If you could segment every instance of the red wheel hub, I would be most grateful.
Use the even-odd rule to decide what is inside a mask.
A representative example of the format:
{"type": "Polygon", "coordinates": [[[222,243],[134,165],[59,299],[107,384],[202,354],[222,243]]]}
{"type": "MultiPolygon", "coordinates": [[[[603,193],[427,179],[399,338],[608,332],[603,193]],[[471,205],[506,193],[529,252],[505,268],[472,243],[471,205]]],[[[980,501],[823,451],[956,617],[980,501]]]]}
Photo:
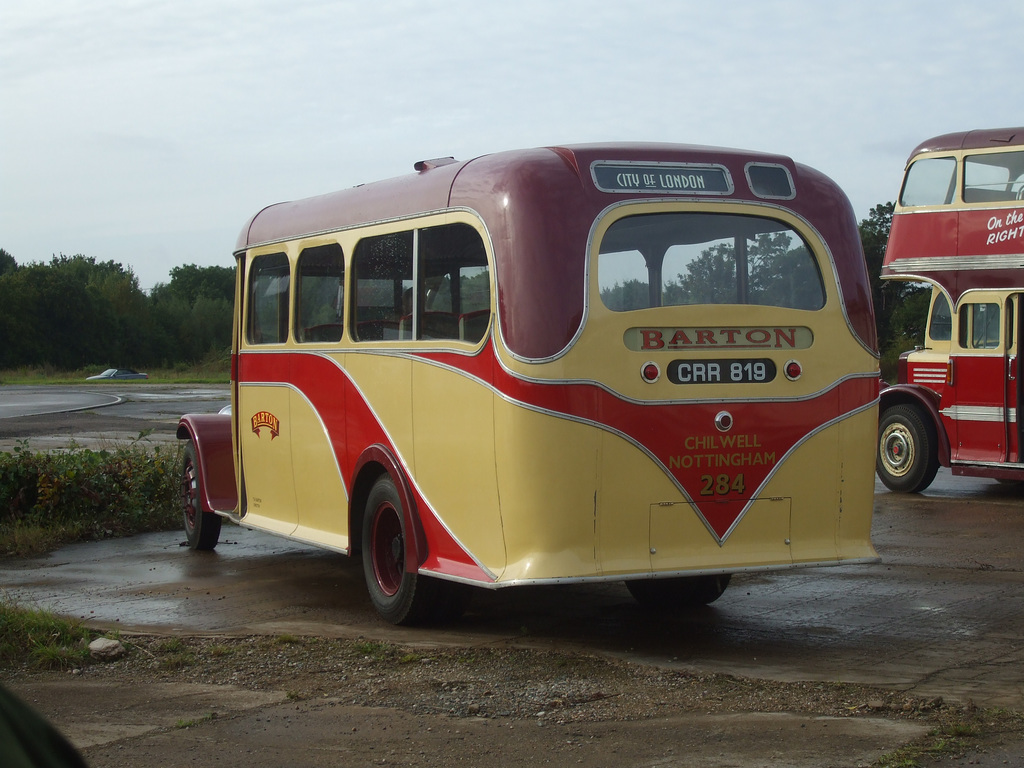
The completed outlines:
{"type": "Polygon", "coordinates": [[[404,573],[405,558],[402,522],[398,510],[389,503],[382,503],[374,514],[371,535],[371,550],[373,569],[378,586],[385,595],[392,596],[398,592],[404,573]]]}

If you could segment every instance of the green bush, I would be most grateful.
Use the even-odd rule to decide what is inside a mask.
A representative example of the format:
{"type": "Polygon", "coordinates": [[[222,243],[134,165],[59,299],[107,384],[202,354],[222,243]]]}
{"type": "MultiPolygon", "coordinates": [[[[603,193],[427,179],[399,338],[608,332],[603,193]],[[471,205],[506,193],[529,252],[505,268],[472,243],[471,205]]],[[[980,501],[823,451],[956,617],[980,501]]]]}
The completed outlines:
{"type": "Polygon", "coordinates": [[[128,446],[112,450],[94,451],[75,447],[55,452],[33,452],[23,443],[10,452],[0,453],[0,554],[32,554],[70,541],[106,538],[153,530],[169,530],[179,526],[178,473],[180,450],[148,446],[137,440],[128,446]]]}

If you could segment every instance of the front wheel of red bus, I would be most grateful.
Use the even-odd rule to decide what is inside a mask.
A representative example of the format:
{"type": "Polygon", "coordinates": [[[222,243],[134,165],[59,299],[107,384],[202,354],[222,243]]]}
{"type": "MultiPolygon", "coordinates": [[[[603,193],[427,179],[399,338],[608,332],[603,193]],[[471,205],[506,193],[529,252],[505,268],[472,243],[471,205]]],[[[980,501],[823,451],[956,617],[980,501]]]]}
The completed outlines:
{"type": "Polygon", "coordinates": [[[190,439],[185,446],[181,474],[181,500],[184,526],[188,545],[192,550],[213,550],[218,543],[222,521],[220,516],[202,510],[199,495],[200,476],[196,450],[193,443],[190,439]]]}
{"type": "Polygon", "coordinates": [[[916,493],[928,487],[935,477],[939,464],[937,450],[937,437],[934,425],[929,418],[912,405],[895,405],[884,411],[879,422],[876,468],[879,479],[893,492],[916,493]]]}
{"type": "Polygon", "coordinates": [[[692,608],[710,604],[722,595],[730,582],[731,574],[714,574],[716,575],[682,577],[662,579],[631,580],[626,582],[626,586],[634,598],[644,607],[661,610],[676,610],[692,608]]]}
{"type": "Polygon", "coordinates": [[[374,483],[367,498],[362,533],[362,558],[364,575],[371,601],[381,617],[396,625],[410,625],[432,620],[456,619],[464,610],[468,601],[470,587],[423,576],[407,569],[406,527],[401,498],[390,476],[384,475],[374,483]]]}

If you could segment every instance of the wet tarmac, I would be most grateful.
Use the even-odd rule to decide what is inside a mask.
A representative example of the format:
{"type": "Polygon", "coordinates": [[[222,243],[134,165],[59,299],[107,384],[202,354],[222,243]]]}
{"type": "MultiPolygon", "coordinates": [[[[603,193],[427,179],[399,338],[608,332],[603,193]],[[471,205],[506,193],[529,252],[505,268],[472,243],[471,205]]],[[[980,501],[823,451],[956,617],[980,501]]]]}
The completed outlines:
{"type": "Polygon", "coordinates": [[[883,559],[878,565],[806,569],[762,575],[737,575],[723,597],[712,606],[686,615],[662,615],[640,608],[620,583],[479,591],[464,619],[442,629],[395,628],[380,621],[366,598],[359,561],[237,527],[226,527],[215,553],[196,553],[180,545],[181,534],[166,533],[70,546],[41,559],[0,562],[0,581],[7,596],[122,630],[223,634],[292,633],[371,638],[422,646],[510,644],[585,649],[665,666],[781,680],[849,681],[896,688],[921,697],[1017,708],[1024,706],[1024,583],[1020,556],[1024,543],[1024,504],[1017,488],[941,475],[933,491],[917,497],[877,493],[874,541],[883,559]]]}
{"type": "Polygon", "coordinates": [[[23,444],[34,450],[64,449],[72,441],[80,447],[96,449],[113,448],[143,438],[151,444],[172,444],[176,441],[175,430],[180,416],[187,412],[215,412],[231,402],[229,385],[168,385],[145,382],[111,382],[98,385],[66,386],[0,386],[0,450],[10,450],[23,444]]]}
{"type": "MultiPolygon", "coordinates": [[[[197,554],[180,545],[183,534],[175,532],[70,546],[39,560],[0,561],[0,590],[6,596],[125,631],[227,634],[290,633],[369,638],[422,646],[522,645],[582,649],[670,667],[771,679],[857,682],[899,689],[920,697],[1021,709],[1024,704],[1024,491],[1018,486],[953,477],[944,469],[931,487],[921,495],[892,494],[877,484],[873,538],[882,560],[879,564],[736,575],[724,596],[712,606],[682,616],[644,611],[620,583],[479,591],[464,619],[440,629],[395,628],[381,621],[369,605],[359,561],[234,526],[226,526],[216,552],[197,554]]],[[[217,411],[227,397],[226,388],[192,391],[135,387],[125,403],[103,409],[103,428],[150,423],[171,440],[176,415],[187,410],[217,411]]],[[[16,440],[21,432],[42,428],[30,417],[0,419],[0,439],[16,440]]]]}
{"type": "Polygon", "coordinates": [[[72,412],[119,404],[121,397],[112,394],[81,389],[47,388],[41,391],[40,387],[5,387],[0,393],[0,418],[10,418],[72,412]]]}

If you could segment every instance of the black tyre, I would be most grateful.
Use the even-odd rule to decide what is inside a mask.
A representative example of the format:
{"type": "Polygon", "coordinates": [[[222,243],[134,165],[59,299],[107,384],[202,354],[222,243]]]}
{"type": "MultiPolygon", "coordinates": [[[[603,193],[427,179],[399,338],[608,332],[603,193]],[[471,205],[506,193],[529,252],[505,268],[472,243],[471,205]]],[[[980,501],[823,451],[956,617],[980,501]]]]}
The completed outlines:
{"type": "Polygon", "coordinates": [[[364,513],[362,536],[362,561],[365,580],[372,603],[382,618],[396,625],[412,625],[434,620],[451,620],[462,614],[469,600],[471,588],[407,571],[407,532],[401,499],[390,476],[384,475],[376,481],[369,493],[364,513]]]}
{"type": "Polygon", "coordinates": [[[937,436],[934,424],[919,408],[911,405],[896,405],[885,410],[879,422],[876,467],[878,476],[885,486],[896,492],[915,493],[926,489],[933,480],[938,470],[937,436]]]}
{"type": "Polygon", "coordinates": [[[192,550],[213,550],[218,543],[222,522],[222,518],[215,514],[202,510],[199,495],[200,476],[196,450],[190,439],[185,446],[181,475],[181,499],[184,526],[188,544],[192,550]]]}
{"type": "Polygon", "coordinates": [[[655,579],[633,580],[627,581],[626,585],[632,595],[640,604],[650,608],[675,610],[691,608],[711,604],[723,594],[731,579],[731,574],[716,574],[716,575],[655,579]]]}

